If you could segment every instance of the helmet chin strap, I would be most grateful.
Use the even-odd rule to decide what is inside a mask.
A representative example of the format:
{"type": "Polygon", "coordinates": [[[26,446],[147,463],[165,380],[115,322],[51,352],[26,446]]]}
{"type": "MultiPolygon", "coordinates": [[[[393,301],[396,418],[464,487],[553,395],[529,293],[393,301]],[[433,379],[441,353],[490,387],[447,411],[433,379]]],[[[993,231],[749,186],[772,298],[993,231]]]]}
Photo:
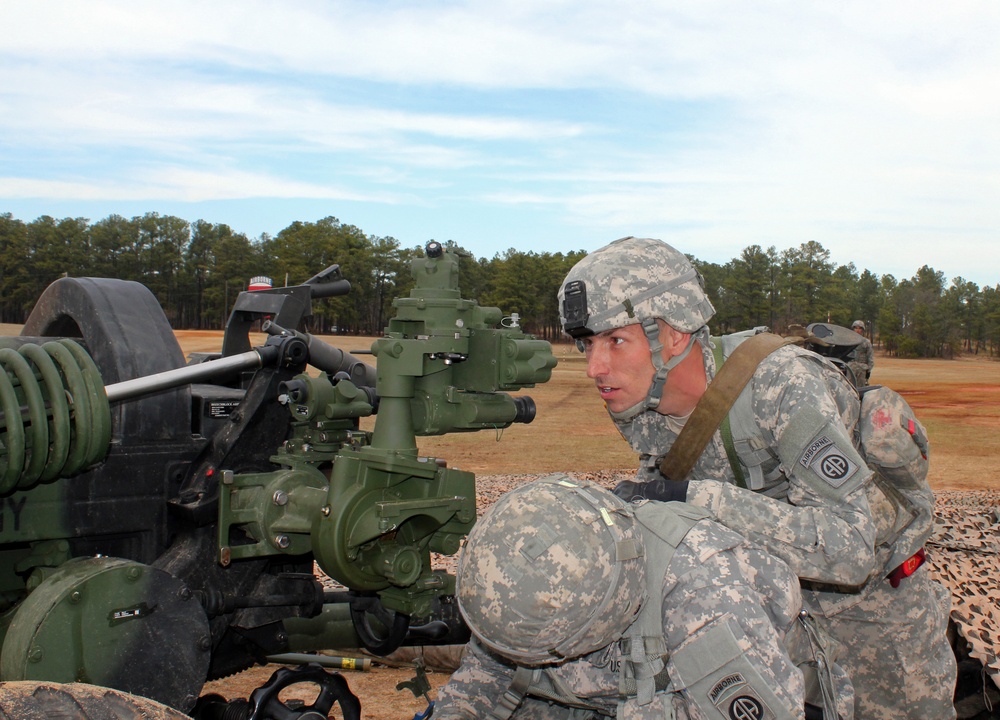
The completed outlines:
{"type": "Polygon", "coordinates": [[[655,371],[651,385],[645,398],[641,401],[623,411],[616,412],[608,411],[614,421],[626,421],[630,420],[645,410],[657,408],[661,400],[663,391],[669,372],[678,365],[689,355],[697,340],[701,342],[707,341],[707,325],[690,335],[688,342],[682,353],[671,358],[668,362],[664,363],[662,356],[663,345],[659,338],[659,326],[655,319],[648,319],[641,323],[650,347],[651,358],[655,371]]]}

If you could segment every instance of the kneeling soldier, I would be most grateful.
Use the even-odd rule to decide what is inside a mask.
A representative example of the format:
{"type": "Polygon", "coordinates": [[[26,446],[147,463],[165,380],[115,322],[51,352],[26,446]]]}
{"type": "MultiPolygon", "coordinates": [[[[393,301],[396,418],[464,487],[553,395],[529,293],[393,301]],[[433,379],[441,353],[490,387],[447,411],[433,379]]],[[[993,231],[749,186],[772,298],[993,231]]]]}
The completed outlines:
{"type": "Polygon", "coordinates": [[[434,714],[436,720],[459,718],[718,718],[781,718],[824,717],[852,718],[853,694],[846,677],[825,653],[825,643],[802,608],[798,580],[785,564],[687,504],[642,501],[629,504],[594,483],[555,474],[506,493],[472,530],[458,564],[459,607],[473,634],[459,669],[441,690],[434,714]]]}

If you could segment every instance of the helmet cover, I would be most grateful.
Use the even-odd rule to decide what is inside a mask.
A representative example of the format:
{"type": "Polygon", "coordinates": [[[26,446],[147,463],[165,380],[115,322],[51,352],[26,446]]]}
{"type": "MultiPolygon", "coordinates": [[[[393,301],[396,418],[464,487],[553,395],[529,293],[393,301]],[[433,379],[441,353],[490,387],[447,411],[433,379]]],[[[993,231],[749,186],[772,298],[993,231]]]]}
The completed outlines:
{"type": "Polygon", "coordinates": [[[704,290],[703,278],[684,255],[666,243],[657,239],[625,237],[590,253],[578,262],[567,275],[559,291],[560,318],[564,331],[576,339],[658,317],[680,332],[693,333],[707,324],[715,311],[704,290]]]}
{"type": "Polygon", "coordinates": [[[471,530],[459,560],[457,576],[459,609],[474,635],[487,647],[518,664],[535,665],[554,663],[588,654],[617,641],[635,618],[644,598],[645,574],[642,534],[626,504],[607,490],[591,482],[557,474],[520,486],[501,497],[471,530]]]}

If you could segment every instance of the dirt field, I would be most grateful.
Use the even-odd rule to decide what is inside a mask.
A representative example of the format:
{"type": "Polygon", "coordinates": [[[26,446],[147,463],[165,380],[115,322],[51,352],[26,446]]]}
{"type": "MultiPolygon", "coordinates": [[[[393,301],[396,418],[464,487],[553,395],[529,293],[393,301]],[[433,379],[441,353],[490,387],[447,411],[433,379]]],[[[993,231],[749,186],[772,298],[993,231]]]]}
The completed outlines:
{"type": "MultiPolygon", "coordinates": [[[[537,418],[529,425],[515,425],[499,433],[465,433],[417,440],[421,454],[447,460],[450,465],[475,472],[478,476],[536,474],[557,471],[593,472],[622,470],[634,466],[633,454],[613,428],[586,373],[582,356],[570,345],[558,345],[555,350],[559,362],[549,382],[523,392],[535,399],[537,418]]],[[[1000,362],[978,359],[907,361],[877,356],[872,382],[886,384],[903,393],[927,428],[931,443],[931,484],[937,490],[990,489],[1000,487],[1000,362]]],[[[427,709],[426,699],[416,698],[407,690],[396,691],[397,685],[414,677],[411,668],[392,668],[377,664],[368,672],[345,673],[352,689],[362,700],[365,718],[380,720],[411,718],[427,709]]],[[[205,692],[218,692],[232,698],[246,698],[253,689],[265,682],[275,668],[269,665],[205,687],[205,692]]],[[[221,345],[221,333],[179,332],[178,337],[185,352],[217,350],[221,345]]],[[[369,350],[373,338],[333,337],[323,339],[347,351],[369,350]]],[[[429,673],[429,680],[435,689],[448,680],[445,673],[429,673]]],[[[0,326],[0,334],[15,335],[20,331],[16,326],[0,326]]],[[[375,362],[369,354],[358,356],[367,362],[375,362]]]]}

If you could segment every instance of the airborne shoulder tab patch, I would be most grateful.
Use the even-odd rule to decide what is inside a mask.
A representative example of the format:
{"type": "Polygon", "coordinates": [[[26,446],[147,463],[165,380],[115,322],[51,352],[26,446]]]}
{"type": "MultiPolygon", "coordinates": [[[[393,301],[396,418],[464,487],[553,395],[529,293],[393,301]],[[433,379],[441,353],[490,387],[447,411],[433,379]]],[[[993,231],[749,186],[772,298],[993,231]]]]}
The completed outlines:
{"type": "Polygon", "coordinates": [[[709,693],[709,698],[721,715],[732,720],[773,720],[775,715],[761,696],[745,678],[741,673],[735,672],[721,679],[712,688],[709,693]]]}
{"type": "Polygon", "coordinates": [[[858,466],[851,458],[848,453],[841,451],[833,441],[826,435],[822,435],[807,446],[799,460],[800,464],[804,467],[810,469],[821,478],[834,487],[839,488],[857,472],[858,466]]]}
{"type": "Polygon", "coordinates": [[[861,486],[870,475],[864,460],[852,444],[838,418],[826,418],[817,408],[802,405],[788,420],[779,439],[777,451],[785,473],[791,482],[797,481],[826,497],[838,501],[861,486]]]}

